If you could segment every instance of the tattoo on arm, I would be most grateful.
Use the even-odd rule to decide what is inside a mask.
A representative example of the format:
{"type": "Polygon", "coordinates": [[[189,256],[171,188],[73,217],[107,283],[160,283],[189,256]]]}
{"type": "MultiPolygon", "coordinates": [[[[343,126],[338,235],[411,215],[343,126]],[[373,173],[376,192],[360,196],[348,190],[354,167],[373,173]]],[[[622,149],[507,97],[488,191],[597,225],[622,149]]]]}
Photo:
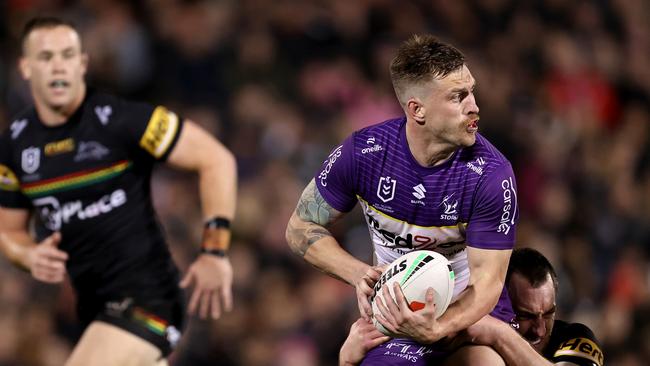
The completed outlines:
{"type": "Polygon", "coordinates": [[[304,256],[309,247],[322,238],[333,235],[325,228],[338,220],[344,214],[329,205],[321,195],[316,186],[313,179],[304,190],[296,208],[294,215],[288,225],[286,234],[288,243],[293,251],[297,254],[304,256]]]}

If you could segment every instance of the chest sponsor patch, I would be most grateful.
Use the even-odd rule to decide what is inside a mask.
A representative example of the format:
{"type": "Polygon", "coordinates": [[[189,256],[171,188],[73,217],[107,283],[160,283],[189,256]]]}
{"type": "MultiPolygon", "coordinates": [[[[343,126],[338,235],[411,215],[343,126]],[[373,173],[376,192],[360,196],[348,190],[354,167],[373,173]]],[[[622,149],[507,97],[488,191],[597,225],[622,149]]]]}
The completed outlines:
{"type": "Polygon", "coordinates": [[[4,165],[0,164],[0,190],[11,191],[18,191],[20,187],[20,183],[16,176],[10,168],[4,165]]]}
{"type": "Polygon", "coordinates": [[[51,156],[71,152],[75,150],[75,144],[74,139],[68,138],[63,140],[52,142],[45,145],[44,150],[44,154],[47,156],[51,156]]]}
{"type": "Polygon", "coordinates": [[[168,110],[165,107],[159,106],[153,112],[146,129],[139,143],[142,148],[150,153],[154,157],[159,158],[164,155],[167,151],[177,133],[179,125],[179,120],[176,114],[168,110]]]}
{"type": "Polygon", "coordinates": [[[555,352],[553,357],[558,357],[567,356],[583,358],[590,360],[600,366],[602,366],[604,361],[604,356],[599,346],[594,342],[586,338],[574,338],[560,344],[559,349],[555,352]]]}

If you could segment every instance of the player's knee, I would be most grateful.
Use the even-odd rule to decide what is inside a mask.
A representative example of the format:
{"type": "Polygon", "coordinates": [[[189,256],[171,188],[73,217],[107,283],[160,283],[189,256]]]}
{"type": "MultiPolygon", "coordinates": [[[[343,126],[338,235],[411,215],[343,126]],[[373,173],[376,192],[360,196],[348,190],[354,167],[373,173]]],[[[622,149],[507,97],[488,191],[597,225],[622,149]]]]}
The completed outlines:
{"type": "Polygon", "coordinates": [[[469,345],[461,347],[446,359],[443,365],[445,366],[468,365],[466,366],[475,365],[505,366],[506,364],[502,357],[492,348],[488,346],[474,345],[469,345]]]}

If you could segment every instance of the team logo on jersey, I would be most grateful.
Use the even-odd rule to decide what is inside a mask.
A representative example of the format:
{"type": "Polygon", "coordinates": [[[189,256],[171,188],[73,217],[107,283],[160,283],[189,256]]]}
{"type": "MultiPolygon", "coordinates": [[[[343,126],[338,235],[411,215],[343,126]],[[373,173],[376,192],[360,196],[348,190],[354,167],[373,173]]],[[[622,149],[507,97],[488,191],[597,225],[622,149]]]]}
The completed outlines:
{"type": "Polygon", "coordinates": [[[153,112],[146,129],[140,141],[140,146],[157,158],[159,158],[164,155],[175,137],[179,126],[179,120],[176,114],[168,110],[165,107],[159,106],[153,112]]]}
{"type": "Polygon", "coordinates": [[[69,152],[74,151],[75,145],[74,139],[70,138],[66,139],[49,143],[44,146],[44,154],[47,156],[51,156],[69,152]]]}
{"type": "Polygon", "coordinates": [[[396,186],[396,180],[388,176],[386,177],[381,177],[379,181],[377,192],[377,196],[384,202],[388,202],[393,200],[395,192],[396,186]]]}
{"type": "Polygon", "coordinates": [[[35,147],[30,147],[22,151],[21,164],[23,171],[28,174],[34,173],[39,168],[40,164],[40,149],[35,147]]]}
{"type": "Polygon", "coordinates": [[[15,140],[20,134],[28,124],[28,120],[26,119],[20,119],[22,120],[17,120],[13,122],[10,126],[11,134],[11,138],[15,140]]]}
{"type": "Polygon", "coordinates": [[[74,158],[74,162],[78,162],[86,160],[100,160],[109,153],[109,149],[104,146],[98,142],[94,141],[82,141],[79,145],[78,151],[74,158]]]}
{"type": "Polygon", "coordinates": [[[16,176],[10,168],[4,165],[0,164],[0,190],[11,191],[15,191],[19,190],[20,184],[16,176]]]}
{"type": "Polygon", "coordinates": [[[443,200],[439,206],[443,206],[443,214],[439,217],[444,220],[457,220],[458,216],[457,212],[458,200],[451,200],[455,193],[451,193],[453,194],[445,196],[443,200]]]}
{"type": "Polygon", "coordinates": [[[585,338],[574,338],[560,344],[559,348],[555,353],[553,357],[569,356],[587,359],[593,362],[597,365],[603,365],[604,357],[602,352],[597,344],[589,339],[585,338]]]}
{"type": "Polygon", "coordinates": [[[94,110],[97,116],[100,121],[104,126],[108,124],[110,117],[112,113],[112,108],[109,104],[105,106],[95,106],[94,110]]]}

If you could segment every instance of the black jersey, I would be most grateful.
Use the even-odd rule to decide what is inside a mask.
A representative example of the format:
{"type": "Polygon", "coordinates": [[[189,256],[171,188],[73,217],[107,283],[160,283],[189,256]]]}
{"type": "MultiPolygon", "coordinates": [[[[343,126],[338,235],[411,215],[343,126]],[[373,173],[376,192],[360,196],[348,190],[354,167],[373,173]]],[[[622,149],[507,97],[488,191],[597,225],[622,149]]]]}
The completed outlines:
{"type": "Polygon", "coordinates": [[[150,180],[154,163],[165,159],[175,145],[182,128],[182,120],[164,107],[130,102],[89,89],[83,103],[64,125],[53,127],[44,126],[33,108],[19,115],[0,137],[0,207],[34,209],[37,214],[36,231],[40,240],[53,231],[61,231],[62,241],[59,247],[69,254],[67,269],[78,294],[108,299],[118,296],[138,297],[169,292],[171,287],[176,287],[179,275],[166,245],[154,211],[150,195],[150,180]]]}
{"type": "Polygon", "coordinates": [[[555,363],[563,361],[571,362],[583,366],[602,366],[604,362],[604,356],[593,332],[585,325],[578,323],[569,323],[559,320],[555,320],[550,340],[542,355],[547,359],[555,363]]]}

